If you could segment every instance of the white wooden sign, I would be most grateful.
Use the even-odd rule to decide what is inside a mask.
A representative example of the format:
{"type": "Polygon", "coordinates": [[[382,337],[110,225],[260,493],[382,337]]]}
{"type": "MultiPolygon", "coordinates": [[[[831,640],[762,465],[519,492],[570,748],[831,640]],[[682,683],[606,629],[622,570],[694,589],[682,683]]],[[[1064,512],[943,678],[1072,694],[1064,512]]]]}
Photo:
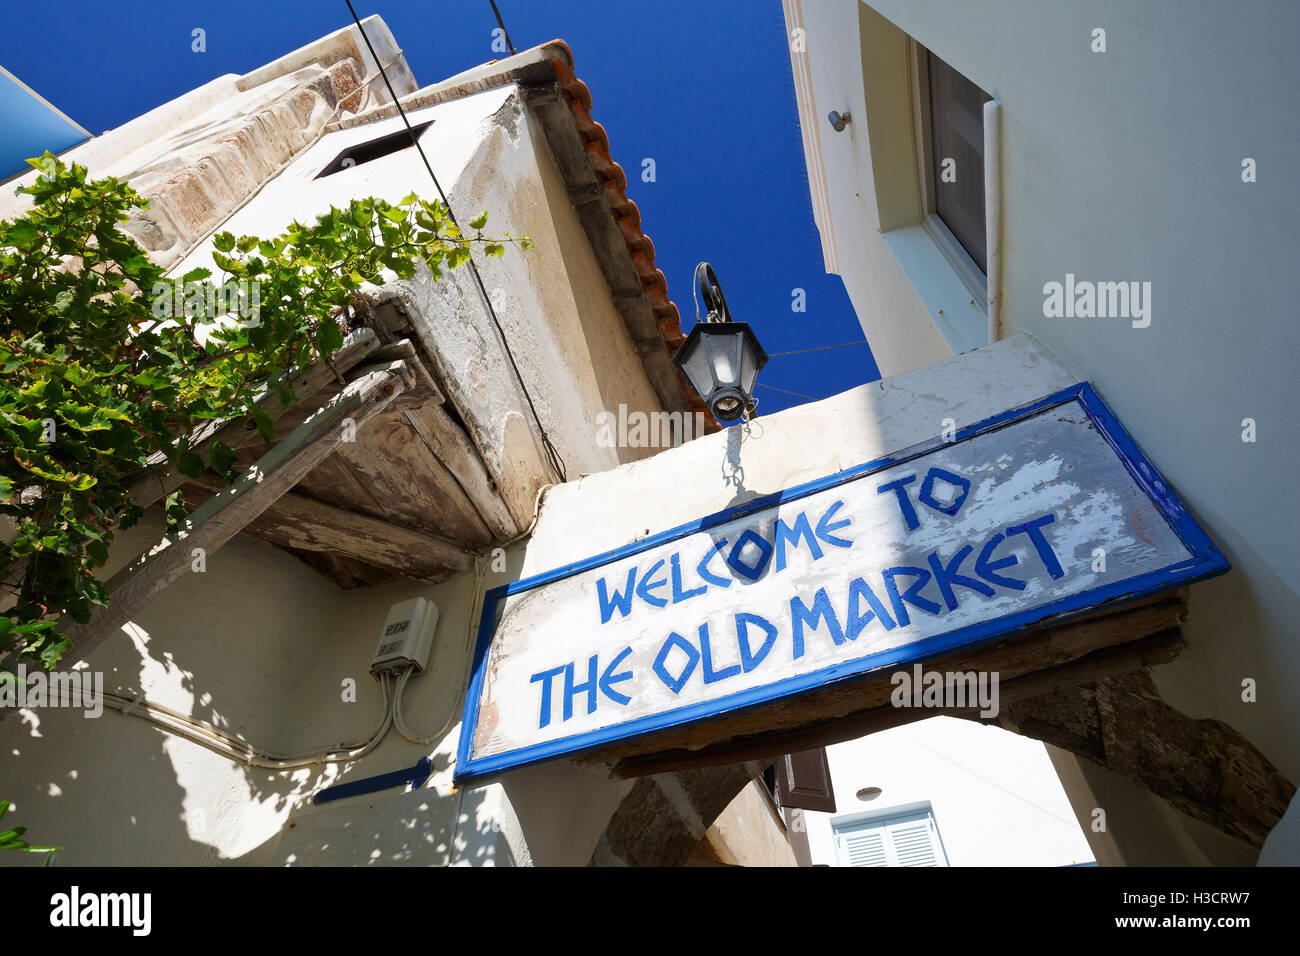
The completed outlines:
{"type": "Polygon", "coordinates": [[[1005,635],[1056,615],[1083,613],[1223,572],[1229,565],[1086,383],[965,429],[952,441],[937,440],[652,537],[630,546],[496,590],[488,595],[462,731],[456,778],[469,779],[663,730],[824,686],[1005,635]]]}

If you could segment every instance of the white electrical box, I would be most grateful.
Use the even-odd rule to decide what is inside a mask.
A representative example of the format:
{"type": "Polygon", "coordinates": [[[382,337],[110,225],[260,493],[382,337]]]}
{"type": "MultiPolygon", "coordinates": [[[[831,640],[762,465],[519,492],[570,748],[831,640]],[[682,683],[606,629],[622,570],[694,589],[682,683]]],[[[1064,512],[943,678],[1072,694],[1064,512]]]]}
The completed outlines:
{"type": "Polygon", "coordinates": [[[391,606],[370,668],[372,675],[387,669],[413,666],[416,673],[423,671],[427,665],[439,616],[437,605],[425,598],[417,597],[391,606]]]}

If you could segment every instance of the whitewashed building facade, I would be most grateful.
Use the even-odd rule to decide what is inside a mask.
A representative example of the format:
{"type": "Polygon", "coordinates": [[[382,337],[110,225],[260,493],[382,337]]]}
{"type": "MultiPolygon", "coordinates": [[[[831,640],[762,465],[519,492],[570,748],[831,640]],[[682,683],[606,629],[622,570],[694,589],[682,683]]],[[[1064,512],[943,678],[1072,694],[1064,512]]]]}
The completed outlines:
{"type": "Polygon", "coordinates": [[[1291,274],[1300,247],[1288,218],[1293,202],[1288,165],[1300,142],[1291,41],[1300,31],[1300,14],[1292,3],[1262,2],[1233,6],[1177,4],[783,0],[812,204],[828,272],[841,275],[883,375],[910,372],[1020,334],[1031,334],[1076,380],[1091,382],[1214,535],[1234,567],[1230,574],[1191,588],[1183,631],[1189,646],[1176,660],[1151,668],[1152,693],[1197,723],[1182,730],[1231,763],[1224,727],[1256,747],[1280,773],[1275,787],[1235,787],[1188,766],[1153,786],[1148,717],[1127,728],[1094,723],[1109,705],[1096,694],[1071,732],[1025,718],[1024,733],[1044,740],[1100,864],[1224,864],[1300,862],[1300,823],[1295,806],[1278,822],[1300,776],[1300,652],[1295,641],[1300,585],[1294,511],[1285,492],[1297,462],[1289,411],[1300,333],[1291,317],[1291,274]],[[1268,808],[1249,840],[1227,838],[1218,826],[1234,807],[1268,808]]]}

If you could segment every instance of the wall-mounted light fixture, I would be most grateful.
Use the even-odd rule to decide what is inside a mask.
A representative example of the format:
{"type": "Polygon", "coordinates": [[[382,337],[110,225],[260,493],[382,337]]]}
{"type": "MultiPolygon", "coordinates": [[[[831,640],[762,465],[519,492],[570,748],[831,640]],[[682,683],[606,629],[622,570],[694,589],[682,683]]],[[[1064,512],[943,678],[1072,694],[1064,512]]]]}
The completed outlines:
{"type": "Polygon", "coordinates": [[[847,111],[843,113],[836,111],[831,111],[828,115],[828,119],[833,129],[837,132],[843,131],[848,124],[852,122],[851,113],[847,111]]]}
{"type": "Polygon", "coordinates": [[[878,797],[883,793],[882,788],[873,786],[859,789],[856,793],[856,797],[860,800],[865,801],[869,801],[878,797]]]}
{"type": "Polygon", "coordinates": [[[697,301],[695,326],[673,359],[675,365],[701,397],[716,418],[722,422],[734,421],[754,408],[752,393],[757,375],[769,358],[747,323],[733,321],[715,273],[707,262],[700,262],[695,270],[695,281],[708,309],[708,315],[701,320],[697,301]]]}

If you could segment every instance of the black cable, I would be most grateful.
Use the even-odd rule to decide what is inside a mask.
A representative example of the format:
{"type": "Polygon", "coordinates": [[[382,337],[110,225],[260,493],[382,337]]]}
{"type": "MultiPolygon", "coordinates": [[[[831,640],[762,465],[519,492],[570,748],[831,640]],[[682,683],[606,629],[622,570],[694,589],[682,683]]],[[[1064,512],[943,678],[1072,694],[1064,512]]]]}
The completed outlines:
{"type": "Polygon", "coordinates": [[[758,382],[754,382],[756,386],[767,388],[771,390],[789,395],[810,401],[818,401],[818,399],[799,393],[758,382]]]}
{"type": "MultiPolygon", "coordinates": [[[[543,445],[554,469],[563,481],[567,481],[567,474],[561,457],[547,434],[502,328],[475,263],[471,257],[469,264],[482,297],[541,434],[543,445]]],[[[365,43],[381,74],[389,93],[424,164],[446,208],[454,226],[459,227],[447,197],[435,175],[414,131],[378,57],[356,13],[350,0],[345,0],[365,43]]]]}
{"type": "Polygon", "coordinates": [[[769,353],[769,357],[787,356],[849,347],[861,345],[867,345],[868,341],[864,339],[852,342],[835,345],[817,347],[778,353],[769,353]]]}
{"type": "Polygon", "coordinates": [[[495,0],[489,0],[498,25],[504,36],[509,53],[512,55],[516,52],[503,21],[495,0]]]}

